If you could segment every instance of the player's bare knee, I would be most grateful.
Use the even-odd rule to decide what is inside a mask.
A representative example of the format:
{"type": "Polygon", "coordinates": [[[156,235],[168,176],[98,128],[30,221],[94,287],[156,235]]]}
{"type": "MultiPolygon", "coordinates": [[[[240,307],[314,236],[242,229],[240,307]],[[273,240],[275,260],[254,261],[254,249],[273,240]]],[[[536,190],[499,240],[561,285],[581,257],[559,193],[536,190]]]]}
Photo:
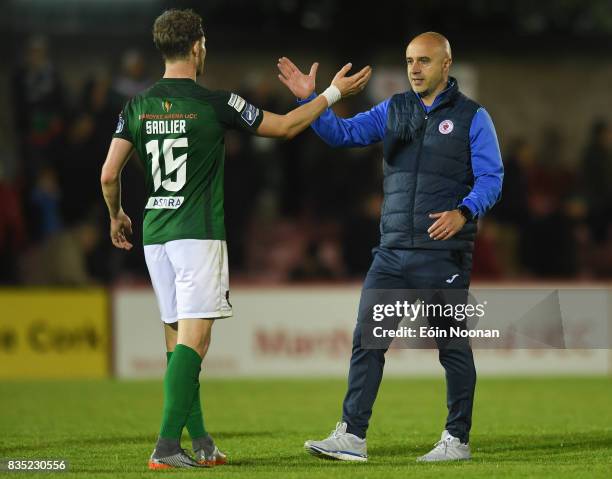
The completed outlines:
{"type": "Polygon", "coordinates": [[[187,346],[193,349],[203,357],[207,351],[210,340],[210,334],[213,321],[208,319],[187,319],[183,320],[179,320],[178,335],[178,342],[187,346]]]}

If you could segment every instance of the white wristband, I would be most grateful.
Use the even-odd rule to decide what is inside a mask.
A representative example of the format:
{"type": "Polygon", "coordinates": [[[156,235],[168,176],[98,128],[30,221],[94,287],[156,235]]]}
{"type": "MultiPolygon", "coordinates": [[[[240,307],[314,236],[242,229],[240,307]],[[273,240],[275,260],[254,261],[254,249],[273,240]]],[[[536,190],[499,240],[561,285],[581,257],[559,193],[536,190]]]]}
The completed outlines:
{"type": "Polygon", "coordinates": [[[330,107],[334,104],[341,99],[342,96],[340,90],[336,86],[332,84],[325,90],[320,95],[325,97],[328,103],[328,107],[330,107]]]}

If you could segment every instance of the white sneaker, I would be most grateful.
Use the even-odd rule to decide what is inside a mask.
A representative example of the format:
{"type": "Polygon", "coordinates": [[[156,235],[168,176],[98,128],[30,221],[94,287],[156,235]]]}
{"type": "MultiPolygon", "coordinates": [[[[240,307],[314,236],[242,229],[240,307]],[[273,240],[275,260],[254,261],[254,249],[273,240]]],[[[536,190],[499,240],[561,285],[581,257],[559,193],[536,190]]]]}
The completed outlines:
{"type": "Polygon", "coordinates": [[[417,459],[418,462],[435,462],[444,461],[467,460],[471,459],[471,453],[469,445],[461,443],[459,438],[452,436],[447,430],[443,430],[440,441],[436,443],[431,451],[417,459]]]}
{"type": "Polygon", "coordinates": [[[354,461],[367,462],[367,451],[366,440],[346,432],[347,426],[346,422],[338,422],[335,429],[328,438],[320,441],[309,440],[305,442],[304,446],[308,453],[323,459],[332,459],[346,461],[354,461]]]}

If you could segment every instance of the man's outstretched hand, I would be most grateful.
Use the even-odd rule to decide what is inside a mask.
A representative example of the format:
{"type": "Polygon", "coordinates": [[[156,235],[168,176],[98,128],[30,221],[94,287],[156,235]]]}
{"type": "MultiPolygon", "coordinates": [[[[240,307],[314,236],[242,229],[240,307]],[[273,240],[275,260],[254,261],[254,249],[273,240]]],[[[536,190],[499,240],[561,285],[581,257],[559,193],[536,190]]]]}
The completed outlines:
{"type": "Polygon", "coordinates": [[[367,84],[371,76],[372,70],[370,66],[367,66],[355,74],[349,77],[345,76],[351,68],[352,64],[348,62],[341,70],[337,72],[332,81],[331,84],[337,87],[340,91],[342,98],[353,95],[363,90],[367,84]]]}
{"type": "MultiPolygon", "coordinates": [[[[286,85],[295,96],[301,99],[305,99],[313,93],[315,88],[318,63],[313,64],[308,75],[301,72],[294,63],[286,57],[279,58],[278,66],[280,73],[278,76],[281,82],[286,85]]],[[[347,77],[346,75],[353,65],[349,62],[337,73],[332,81],[332,85],[336,86],[343,97],[354,95],[364,89],[371,76],[372,71],[371,67],[367,66],[355,74],[347,77]]]]}
{"type": "Polygon", "coordinates": [[[285,57],[279,59],[277,66],[280,72],[278,76],[281,82],[288,87],[291,92],[297,97],[301,99],[304,99],[310,96],[315,90],[316,75],[319,64],[316,62],[312,65],[308,75],[303,74],[292,61],[285,57]]]}

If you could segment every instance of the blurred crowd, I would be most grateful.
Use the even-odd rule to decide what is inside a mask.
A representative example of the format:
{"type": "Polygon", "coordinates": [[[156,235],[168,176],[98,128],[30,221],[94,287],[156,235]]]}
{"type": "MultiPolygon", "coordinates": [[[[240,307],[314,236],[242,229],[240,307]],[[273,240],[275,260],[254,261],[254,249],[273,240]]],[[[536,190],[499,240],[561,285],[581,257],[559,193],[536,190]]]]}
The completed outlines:
{"type": "MultiPolygon", "coordinates": [[[[68,90],[49,56],[47,42],[42,38],[30,39],[23,60],[12,76],[12,108],[17,138],[17,172],[7,176],[0,167],[0,284],[65,285],[114,284],[118,282],[144,283],[148,279],[140,242],[144,192],[143,169],[139,161],[132,159],[123,172],[123,208],[133,220],[135,249],[128,253],[113,249],[108,238],[108,218],[99,185],[99,174],[119,112],[126,100],[152,84],[143,56],[136,50],[126,50],[114,76],[102,72],[92,75],[77,93],[68,90]]],[[[358,149],[330,149],[309,130],[287,143],[231,131],[226,135],[225,210],[232,279],[273,282],[361,279],[369,266],[371,249],[378,243],[378,225],[382,196],[382,150],[378,147],[358,149]]],[[[564,170],[555,162],[564,140],[555,128],[544,128],[537,143],[518,137],[504,147],[505,176],[502,201],[480,222],[474,265],[474,279],[600,279],[612,276],[612,133],[612,125],[595,117],[581,155],[564,170]]],[[[238,92],[258,107],[281,113],[293,107],[285,95],[281,101],[272,86],[264,81],[251,81],[238,92]]],[[[362,96],[336,106],[337,113],[346,117],[370,107],[362,96]]]]}

